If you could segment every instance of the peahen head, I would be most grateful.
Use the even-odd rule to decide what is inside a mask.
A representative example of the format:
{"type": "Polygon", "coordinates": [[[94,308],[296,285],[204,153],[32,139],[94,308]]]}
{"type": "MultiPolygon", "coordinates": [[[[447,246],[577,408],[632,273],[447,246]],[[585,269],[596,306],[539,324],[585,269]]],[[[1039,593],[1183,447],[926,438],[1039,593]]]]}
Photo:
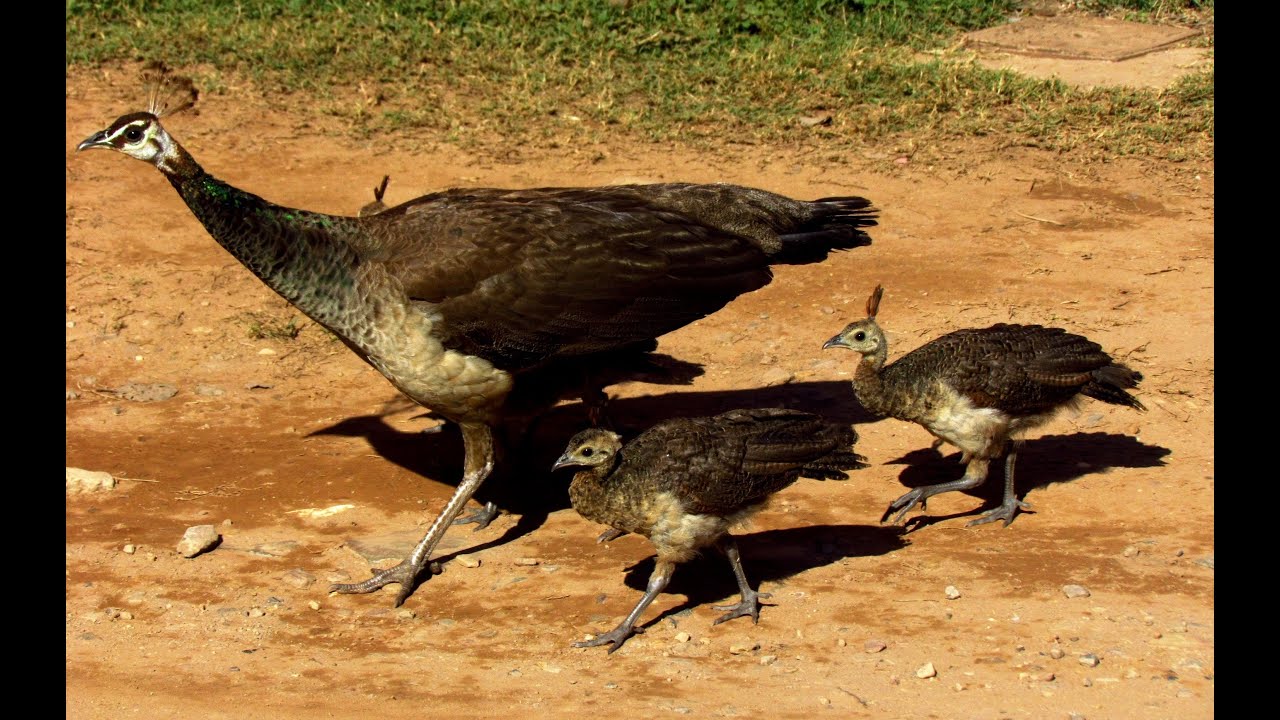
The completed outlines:
{"type": "Polygon", "coordinates": [[[617,460],[618,454],[622,446],[621,437],[617,434],[601,428],[591,428],[580,432],[571,439],[565,451],[557,460],[552,469],[557,470],[564,467],[576,467],[599,468],[610,471],[617,460]]]}
{"type": "Polygon", "coordinates": [[[160,118],[192,107],[197,100],[198,92],[190,78],[175,75],[161,63],[153,63],[144,68],[142,76],[148,94],[147,109],[122,115],[104,129],[95,133],[77,145],[77,151],[99,148],[117,151],[152,164],[163,170],[169,169],[179,156],[179,148],[160,123],[160,118]]]}
{"type": "Polygon", "coordinates": [[[826,341],[822,347],[826,349],[834,347],[846,348],[857,352],[865,357],[882,358],[887,354],[887,342],[883,332],[876,322],[879,302],[883,295],[883,287],[878,285],[867,301],[867,317],[849,324],[838,334],[826,341]]]}

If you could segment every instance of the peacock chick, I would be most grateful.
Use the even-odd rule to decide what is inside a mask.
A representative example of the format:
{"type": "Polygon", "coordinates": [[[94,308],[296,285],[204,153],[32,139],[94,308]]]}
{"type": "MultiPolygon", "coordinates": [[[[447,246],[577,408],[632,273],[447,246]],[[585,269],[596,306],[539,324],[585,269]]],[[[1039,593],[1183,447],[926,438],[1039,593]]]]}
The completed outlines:
{"type": "Polygon", "coordinates": [[[741,595],[740,603],[715,608],[729,611],[715,620],[715,625],[743,615],[758,623],[761,600],[770,596],[752,589],[748,582],[731,528],[758,512],[772,495],[804,477],[845,481],[848,470],[863,467],[863,458],[851,450],[858,437],[850,426],[831,423],[814,414],[786,409],[747,409],[709,417],[671,419],[651,427],[624,446],[619,435],[603,428],[585,429],[572,438],[553,468],[578,467],[569,488],[572,505],[583,517],[610,526],[616,534],[635,533],[647,537],[656,549],[656,564],[641,599],[617,628],[574,645],[580,648],[608,644],[610,654],[641,628],[635,627],[640,616],[669,583],[676,566],[693,558],[701,549],[714,545],[728,557],[741,595]]]}
{"type": "Polygon", "coordinates": [[[1049,421],[1062,410],[1079,405],[1086,397],[1145,411],[1144,405],[1127,391],[1141,382],[1142,374],[1112,359],[1098,344],[1061,328],[1000,323],[987,328],[958,330],[936,338],[887,365],[888,343],[876,317],[884,288],[877,286],[867,301],[867,318],[853,322],[822,346],[846,348],[861,354],[852,383],[857,400],[872,413],[917,423],[936,436],[935,449],[943,440],[960,448],[967,469],[959,480],[915,488],[892,502],[880,520],[899,522],[908,511],[940,493],[977,488],[986,481],[989,463],[1006,452],[1004,496],[1001,505],[967,524],[971,526],[1002,520],[1007,528],[1019,511],[1033,509],[1015,494],[1014,468],[1022,434],[1049,421]]]}
{"type": "Polygon", "coordinates": [[[383,201],[386,189],[389,183],[389,175],[384,175],[380,185],[373,190],[374,196],[374,200],[362,206],[358,212],[358,217],[364,217],[376,214],[385,211],[388,207],[383,201]]]}

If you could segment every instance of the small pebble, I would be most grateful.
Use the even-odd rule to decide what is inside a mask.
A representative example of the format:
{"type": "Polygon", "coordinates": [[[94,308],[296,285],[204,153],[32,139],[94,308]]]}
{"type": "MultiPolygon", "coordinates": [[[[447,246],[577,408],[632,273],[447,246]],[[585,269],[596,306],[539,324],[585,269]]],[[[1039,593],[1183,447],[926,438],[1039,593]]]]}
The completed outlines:
{"type": "Polygon", "coordinates": [[[132,544],[127,544],[122,547],[123,553],[133,555],[136,551],[136,546],[132,544]]]}
{"type": "Polygon", "coordinates": [[[1070,584],[1062,586],[1062,591],[1066,597],[1071,598],[1088,597],[1092,594],[1084,587],[1076,584],[1070,584]]]}
{"type": "Polygon", "coordinates": [[[760,657],[759,661],[761,665],[771,665],[777,661],[777,655],[764,655],[760,657]]]}
{"type": "Polygon", "coordinates": [[[527,557],[522,557],[514,560],[514,564],[521,566],[534,566],[539,565],[541,561],[539,559],[527,557]]]}
{"type": "Polygon", "coordinates": [[[125,620],[132,620],[134,616],[131,612],[127,611],[119,611],[118,618],[125,620]]]}
{"type": "Polygon", "coordinates": [[[1074,712],[1070,712],[1068,715],[1068,720],[1086,720],[1086,718],[1083,714],[1074,712]]]}
{"type": "Polygon", "coordinates": [[[682,643],[686,643],[690,641],[691,637],[689,633],[681,631],[675,635],[675,641],[682,643]]]}
{"type": "Polygon", "coordinates": [[[259,608],[254,608],[249,611],[248,616],[257,618],[265,616],[266,612],[259,608]]]}
{"type": "Polygon", "coordinates": [[[948,585],[944,591],[945,597],[950,600],[954,600],[961,597],[961,593],[956,587],[952,585],[948,585]]]}
{"type": "Polygon", "coordinates": [[[401,608],[396,613],[398,618],[404,620],[411,620],[416,618],[416,611],[406,608],[401,608]]]}
{"type": "Polygon", "coordinates": [[[1059,646],[1056,645],[1050,649],[1049,654],[1051,658],[1056,659],[1060,659],[1065,656],[1064,650],[1059,646]]]}
{"type": "Polygon", "coordinates": [[[751,652],[760,648],[759,643],[754,643],[750,645],[744,644],[739,644],[735,643],[730,646],[729,652],[732,654],[743,654],[751,652]]]}
{"type": "Polygon", "coordinates": [[[887,644],[879,640],[867,640],[864,644],[864,650],[868,653],[877,653],[887,649],[887,644]]]}
{"type": "Polygon", "coordinates": [[[934,665],[930,662],[917,669],[915,673],[918,678],[924,679],[936,677],[937,673],[934,665]]]}
{"type": "Polygon", "coordinates": [[[321,607],[320,603],[314,600],[308,601],[308,606],[314,611],[318,611],[321,607]]]}
{"type": "Polygon", "coordinates": [[[831,703],[830,699],[824,697],[820,697],[816,699],[820,702],[818,703],[824,706],[829,706],[831,703]]]}
{"type": "Polygon", "coordinates": [[[1051,682],[1056,679],[1056,675],[1051,672],[1047,672],[1032,676],[1032,679],[1041,682],[1051,682]]]}
{"type": "Polygon", "coordinates": [[[470,554],[459,554],[455,556],[456,563],[457,562],[464,567],[471,568],[478,568],[481,564],[481,560],[470,554]]]}
{"type": "Polygon", "coordinates": [[[1078,658],[1080,664],[1090,667],[1095,667],[1100,664],[1100,660],[1094,653],[1085,653],[1078,658]]]}
{"type": "Polygon", "coordinates": [[[837,641],[837,645],[840,647],[844,647],[847,646],[847,642],[844,638],[839,638],[837,641]]]}

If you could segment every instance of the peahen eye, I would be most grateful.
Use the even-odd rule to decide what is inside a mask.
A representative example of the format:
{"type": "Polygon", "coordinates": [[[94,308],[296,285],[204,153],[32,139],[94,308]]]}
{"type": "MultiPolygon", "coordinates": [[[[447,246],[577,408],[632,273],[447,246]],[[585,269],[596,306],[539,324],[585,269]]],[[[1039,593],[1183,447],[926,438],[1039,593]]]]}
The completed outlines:
{"type": "Polygon", "coordinates": [[[855,341],[860,342],[864,341],[866,338],[866,333],[863,331],[858,331],[854,336],[855,341]]]}
{"type": "Polygon", "coordinates": [[[142,130],[137,127],[132,127],[127,129],[124,134],[126,139],[131,142],[135,142],[141,139],[143,135],[142,130]]]}
{"type": "Polygon", "coordinates": [[[582,455],[585,457],[590,457],[595,453],[590,447],[582,449],[582,455]]]}

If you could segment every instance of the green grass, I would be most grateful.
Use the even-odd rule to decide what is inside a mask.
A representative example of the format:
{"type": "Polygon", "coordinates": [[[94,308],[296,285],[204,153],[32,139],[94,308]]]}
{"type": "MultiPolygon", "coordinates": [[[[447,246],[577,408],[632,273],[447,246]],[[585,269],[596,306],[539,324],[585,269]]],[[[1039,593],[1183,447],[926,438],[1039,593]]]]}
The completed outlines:
{"type": "MultiPolygon", "coordinates": [[[[1001,23],[1015,8],[1010,0],[767,0],[714,2],[573,0],[484,0],[357,2],[136,0],[109,2],[67,2],[67,68],[155,59],[197,70],[199,84],[209,92],[245,76],[277,103],[301,103],[347,121],[355,131],[368,134],[422,129],[463,144],[500,138],[549,144],[600,140],[620,134],[660,141],[699,143],[724,141],[854,143],[908,133],[937,136],[1008,135],[1009,141],[1105,156],[1140,154],[1177,158],[1212,157],[1213,79],[1211,70],[1167,91],[1074,90],[1061,84],[983,69],[955,50],[962,32],[1001,23]],[[799,115],[831,114],[831,124],[800,130],[799,115]]],[[[1213,3],[1187,0],[1084,0],[1092,11],[1212,23],[1213,3]]]]}

